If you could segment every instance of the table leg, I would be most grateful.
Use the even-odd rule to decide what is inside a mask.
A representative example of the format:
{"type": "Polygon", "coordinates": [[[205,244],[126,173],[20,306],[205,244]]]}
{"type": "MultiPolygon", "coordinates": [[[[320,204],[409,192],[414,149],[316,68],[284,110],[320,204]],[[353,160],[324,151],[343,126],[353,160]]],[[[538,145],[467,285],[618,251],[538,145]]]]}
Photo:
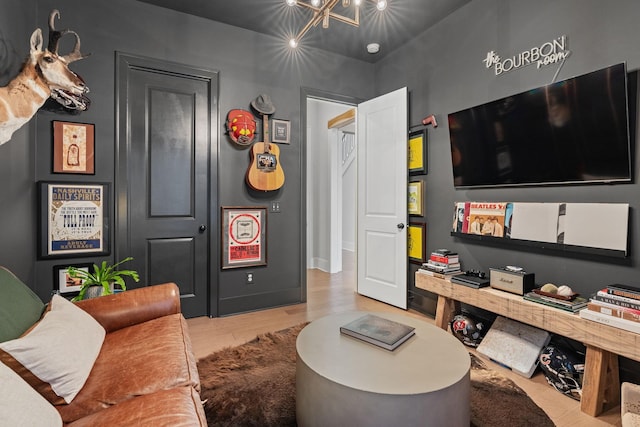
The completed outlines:
{"type": "Polygon", "coordinates": [[[447,330],[450,322],[457,311],[458,313],[460,309],[460,304],[458,301],[444,297],[439,295],[437,301],[435,320],[435,325],[442,329],[447,330]]]}
{"type": "Polygon", "coordinates": [[[605,350],[591,346],[587,346],[585,365],[585,370],[582,387],[581,408],[582,412],[594,417],[615,406],[620,403],[620,386],[618,366],[618,356],[605,350]]]}

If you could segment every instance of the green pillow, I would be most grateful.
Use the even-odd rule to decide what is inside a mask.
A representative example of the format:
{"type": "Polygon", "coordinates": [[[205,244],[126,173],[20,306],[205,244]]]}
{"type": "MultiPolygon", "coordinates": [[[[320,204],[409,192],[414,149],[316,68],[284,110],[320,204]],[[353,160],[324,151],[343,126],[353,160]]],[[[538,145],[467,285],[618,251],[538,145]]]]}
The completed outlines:
{"type": "Polygon", "coordinates": [[[45,305],[36,294],[12,273],[4,267],[0,267],[0,342],[6,341],[18,338],[29,328],[39,320],[45,308],[45,305]]]}

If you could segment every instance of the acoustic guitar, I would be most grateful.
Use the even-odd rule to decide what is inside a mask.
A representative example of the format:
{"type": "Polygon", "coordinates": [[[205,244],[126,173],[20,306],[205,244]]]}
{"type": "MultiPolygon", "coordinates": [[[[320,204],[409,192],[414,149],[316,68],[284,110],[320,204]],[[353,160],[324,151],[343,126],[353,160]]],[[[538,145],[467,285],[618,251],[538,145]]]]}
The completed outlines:
{"type": "Polygon", "coordinates": [[[281,166],[279,156],[279,147],[275,144],[270,143],[268,114],[262,114],[264,142],[257,142],[253,144],[251,151],[251,162],[246,174],[246,183],[253,189],[259,191],[273,191],[282,187],[285,180],[284,172],[281,166]]]}

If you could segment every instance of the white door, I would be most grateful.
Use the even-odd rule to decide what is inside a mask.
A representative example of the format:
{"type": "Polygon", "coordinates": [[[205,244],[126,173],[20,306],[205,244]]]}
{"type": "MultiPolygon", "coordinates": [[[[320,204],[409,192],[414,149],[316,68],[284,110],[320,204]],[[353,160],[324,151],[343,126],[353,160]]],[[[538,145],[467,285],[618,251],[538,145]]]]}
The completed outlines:
{"type": "Polygon", "coordinates": [[[358,153],[357,160],[358,169],[357,260],[357,291],[361,294],[404,309],[407,309],[407,244],[406,240],[407,192],[407,89],[403,88],[358,105],[357,124],[358,153]]]}

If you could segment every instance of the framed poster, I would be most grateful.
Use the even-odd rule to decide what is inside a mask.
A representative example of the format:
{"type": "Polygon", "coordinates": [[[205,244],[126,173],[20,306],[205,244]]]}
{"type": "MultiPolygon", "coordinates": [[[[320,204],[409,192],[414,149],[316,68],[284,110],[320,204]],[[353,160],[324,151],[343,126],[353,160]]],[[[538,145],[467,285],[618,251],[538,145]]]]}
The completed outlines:
{"type": "Polygon", "coordinates": [[[221,269],[242,267],[267,265],[266,252],[266,219],[267,211],[266,207],[223,207],[221,216],[222,224],[222,256],[221,269]]]}
{"type": "Polygon", "coordinates": [[[272,119],[272,142],[276,143],[289,144],[290,142],[290,121],[277,119],[272,119]]]}
{"type": "Polygon", "coordinates": [[[75,123],[59,121],[53,121],[53,172],[58,173],[81,174],[94,174],[95,169],[94,148],[94,124],[89,124],[75,123]]]}
{"type": "Polygon", "coordinates": [[[416,175],[427,174],[427,163],[426,128],[418,131],[409,132],[408,151],[408,166],[410,175],[416,175]]]}
{"type": "Polygon", "coordinates": [[[409,226],[407,230],[407,235],[408,257],[410,262],[420,264],[426,262],[426,223],[409,223],[409,226]]]}
{"type": "Polygon", "coordinates": [[[40,258],[47,258],[85,255],[104,255],[109,254],[109,235],[108,231],[109,217],[109,183],[84,184],[39,182],[40,210],[40,258]]]}
{"type": "MultiPolygon", "coordinates": [[[[67,270],[70,265],[54,266],[54,289],[59,291],[60,294],[75,293],[79,292],[83,281],[82,279],[69,277],[67,270]]],[[[89,270],[94,265],[91,263],[86,263],[84,264],[73,264],[73,267],[89,272],[89,270]]]]}
{"type": "Polygon", "coordinates": [[[409,182],[408,187],[408,211],[409,215],[423,216],[424,184],[422,180],[418,181],[413,181],[409,182]]]}

